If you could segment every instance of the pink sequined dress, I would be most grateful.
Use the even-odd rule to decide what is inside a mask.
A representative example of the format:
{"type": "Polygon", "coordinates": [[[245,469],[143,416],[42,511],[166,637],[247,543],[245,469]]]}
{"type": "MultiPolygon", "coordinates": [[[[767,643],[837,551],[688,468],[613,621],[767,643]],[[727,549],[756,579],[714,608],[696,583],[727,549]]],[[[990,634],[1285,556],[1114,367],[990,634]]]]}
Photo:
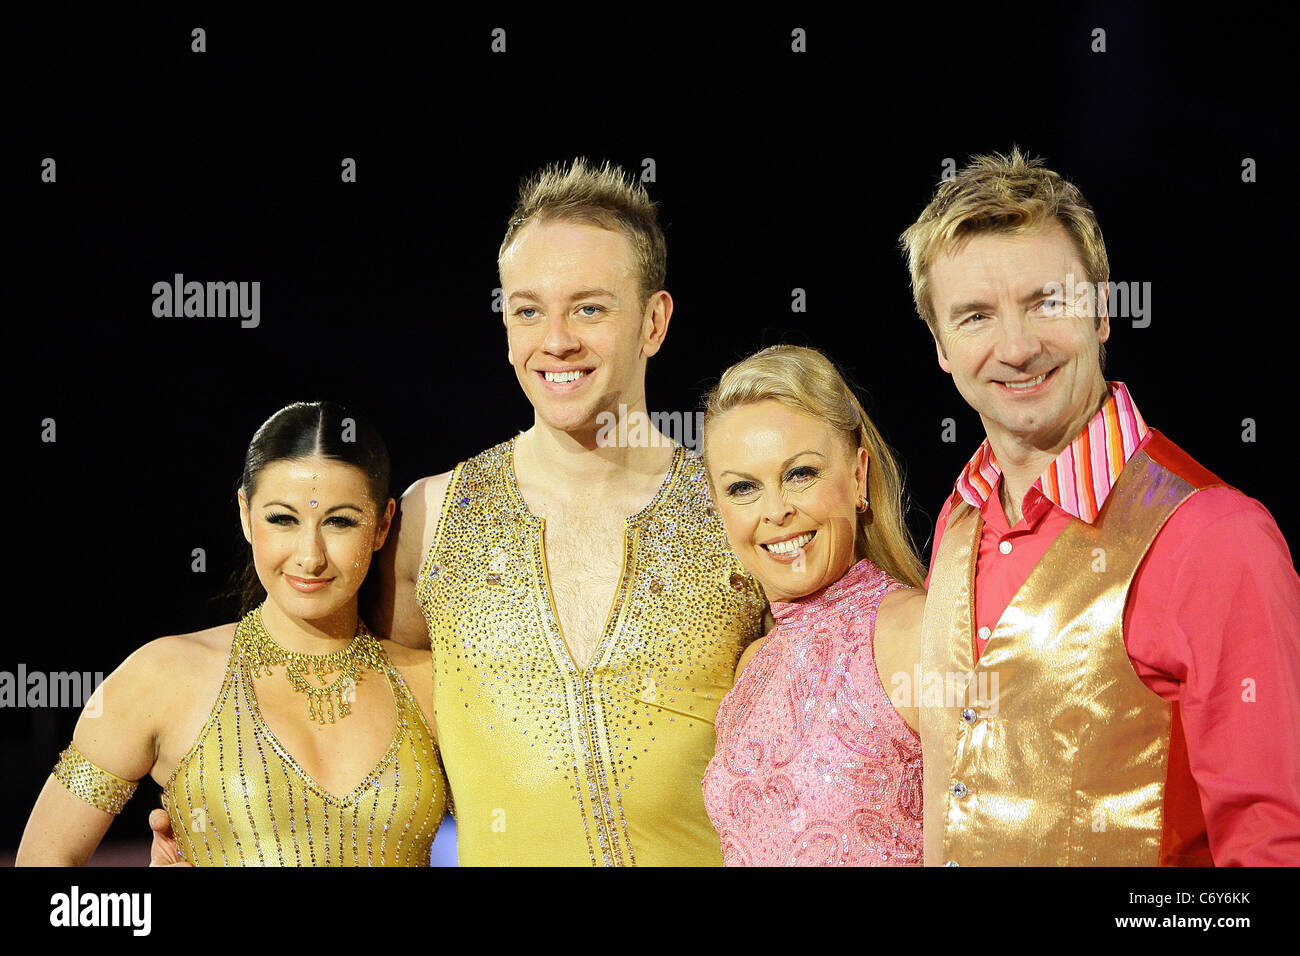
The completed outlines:
{"type": "Polygon", "coordinates": [[[707,811],[720,836],[725,865],[920,865],[922,857],[922,793],[920,740],[890,703],[874,663],[873,638],[877,607],[884,596],[902,585],[866,559],[826,588],[795,601],[772,603],[776,625],[720,705],[716,718],[717,748],[702,780],[707,811]]]}

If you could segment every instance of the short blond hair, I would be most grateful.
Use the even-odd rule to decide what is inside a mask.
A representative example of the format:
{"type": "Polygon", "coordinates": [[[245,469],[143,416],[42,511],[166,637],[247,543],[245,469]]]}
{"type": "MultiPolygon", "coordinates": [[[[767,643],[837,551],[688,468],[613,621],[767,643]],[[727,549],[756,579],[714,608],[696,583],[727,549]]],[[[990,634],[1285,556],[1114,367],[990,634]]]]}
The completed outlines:
{"type": "Polygon", "coordinates": [[[907,259],[916,310],[938,340],[937,318],[929,289],[929,268],[938,257],[957,250],[974,235],[992,232],[1019,233],[1032,231],[1053,220],[1059,221],[1070,237],[1085,267],[1087,281],[1099,287],[1109,280],[1109,265],[1105,244],[1094,210],[1077,187],[1043,165],[1042,158],[1028,158],[1014,146],[1009,157],[997,153],[972,157],[970,163],[951,180],[940,183],[932,199],[913,224],[903,232],[899,240],[907,259]]]}
{"type": "Polygon", "coordinates": [[[523,181],[498,254],[498,270],[510,244],[527,224],[560,221],[580,222],[622,233],[632,247],[643,304],[655,292],[664,288],[666,276],[666,242],[657,218],[657,209],[644,187],[634,176],[607,161],[598,167],[583,157],[577,157],[569,165],[553,164],[523,181]]]}
{"type": "Polygon", "coordinates": [[[867,495],[870,503],[866,512],[858,514],[854,548],[858,559],[867,558],[900,582],[916,587],[924,581],[925,571],[905,521],[907,504],[901,467],[859,400],[832,361],[819,350],[790,345],[776,345],[761,350],[727,369],[705,399],[704,454],[708,459],[707,435],[711,424],[725,411],[771,399],[793,410],[828,423],[843,435],[850,449],[868,449],[867,495]]]}

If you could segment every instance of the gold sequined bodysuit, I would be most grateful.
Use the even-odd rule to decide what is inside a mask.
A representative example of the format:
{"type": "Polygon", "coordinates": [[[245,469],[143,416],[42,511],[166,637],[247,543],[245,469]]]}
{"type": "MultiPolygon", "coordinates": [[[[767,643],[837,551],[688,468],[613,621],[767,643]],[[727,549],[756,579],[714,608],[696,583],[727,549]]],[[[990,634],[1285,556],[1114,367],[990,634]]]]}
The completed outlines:
{"type": "Polygon", "coordinates": [[[181,858],[197,866],[428,866],[430,846],[447,806],[447,788],[434,739],[423,716],[399,673],[385,658],[383,662],[397,712],[397,725],[391,745],[365,779],[347,797],[337,798],[319,786],[274,736],[259,710],[247,650],[251,613],[237,628],[224,681],[213,711],[194,745],[178,765],[163,792],[181,858]]]}
{"type": "Polygon", "coordinates": [[[465,865],[721,865],[720,841],[705,812],[700,782],[714,749],[714,718],[721,699],[732,686],[736,662],[745,645],[760,634],[764,602],[760,590],[728,548],[722,523],[711,507],[703,463],[677,446],[669,472],[651,504],[625,521],[622,573],[597,646],[587,667],[577,667],[558,624],[545,557],[545,521],[529,513],[514,478],[512,439],[456,466],[444,499],[436,535],[415,590],[427,621],[434,658],[436,717],[445,765],[456,799],[459,858],[465,865]]]}

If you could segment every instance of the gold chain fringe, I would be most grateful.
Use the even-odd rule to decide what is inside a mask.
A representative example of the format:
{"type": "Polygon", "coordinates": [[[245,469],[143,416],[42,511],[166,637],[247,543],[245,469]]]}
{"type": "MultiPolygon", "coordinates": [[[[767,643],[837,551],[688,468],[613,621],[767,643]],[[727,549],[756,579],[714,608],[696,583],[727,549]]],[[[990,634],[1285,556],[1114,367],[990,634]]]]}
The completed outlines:
{"type": "Polygon", "coordinates": [[[370,633],[362,620],[358,619],[356,634],[347,647],[325,655],[312,655],[286,650],[273,640],[262,625],[260,606],[241,622],[240,629],[244,637],[243,648],[253,676],[270,676],[272,666],[284,665],[287,678],[294,689],[307,695],[310,719],[321,724],[332,723],[350,714],[360,664],[380,673],[383,669],[385,658],[381,645],[370,633]],[[339,677],[323,687],[306,679],[309,671],[320,679],[338,670],[339,677]]]}

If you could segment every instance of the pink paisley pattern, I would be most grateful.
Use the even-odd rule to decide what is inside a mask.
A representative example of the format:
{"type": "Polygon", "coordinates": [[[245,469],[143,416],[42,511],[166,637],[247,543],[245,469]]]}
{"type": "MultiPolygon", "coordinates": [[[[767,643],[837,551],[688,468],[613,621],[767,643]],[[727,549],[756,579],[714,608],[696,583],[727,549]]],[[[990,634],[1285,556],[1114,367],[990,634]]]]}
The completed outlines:
{"type": "Polygon", "coordinates": [[[704,775],[703,786],[707,811],[720,836],[725,865],[920,865],[922,856],[921,752],[919,738],[891,705],[874,665],[873,637],[877,607],[885,595],[903,585],[865,559],[827,588],[791,603],[772,603],[776,625],[719,707],[716,718],[717,750],[704,775]]]}

